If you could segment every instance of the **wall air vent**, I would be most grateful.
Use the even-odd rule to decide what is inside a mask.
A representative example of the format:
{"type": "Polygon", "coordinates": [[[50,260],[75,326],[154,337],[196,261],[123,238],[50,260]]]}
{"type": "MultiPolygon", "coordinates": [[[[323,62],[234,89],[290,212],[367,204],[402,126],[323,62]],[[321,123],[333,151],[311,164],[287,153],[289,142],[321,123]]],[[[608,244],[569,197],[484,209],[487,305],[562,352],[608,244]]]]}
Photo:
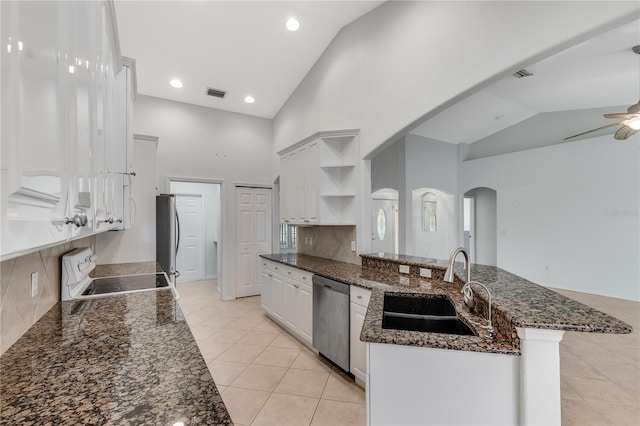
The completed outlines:
{"type": "Polygon", "coordinates": [[[210,96],[214,97],[221,98],[221,99],[225,97],[226,93],[227,92],[211,88],[207,88],[207,95],[210,96]]]}
{"type": "Polygon", "coordinates": [[[517,77],[518,78],[528,77],[533,75],[534,74],[530,72],[525,69],[523,69],[514,73],[513,76],[517,77]]]}

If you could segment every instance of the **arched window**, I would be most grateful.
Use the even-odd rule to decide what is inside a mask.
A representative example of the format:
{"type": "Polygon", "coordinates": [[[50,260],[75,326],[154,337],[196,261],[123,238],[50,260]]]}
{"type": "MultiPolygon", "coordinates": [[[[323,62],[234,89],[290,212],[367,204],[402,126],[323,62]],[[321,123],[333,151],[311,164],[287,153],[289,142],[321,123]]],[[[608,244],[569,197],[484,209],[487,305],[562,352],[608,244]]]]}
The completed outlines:
{"type": "Polygon", "coordinates": [[[431,192],[426,192],[422,197],[422,220],[423,228],[422,226],[424,232],[437,232],[437,198],[435,194],[431,192]]]}

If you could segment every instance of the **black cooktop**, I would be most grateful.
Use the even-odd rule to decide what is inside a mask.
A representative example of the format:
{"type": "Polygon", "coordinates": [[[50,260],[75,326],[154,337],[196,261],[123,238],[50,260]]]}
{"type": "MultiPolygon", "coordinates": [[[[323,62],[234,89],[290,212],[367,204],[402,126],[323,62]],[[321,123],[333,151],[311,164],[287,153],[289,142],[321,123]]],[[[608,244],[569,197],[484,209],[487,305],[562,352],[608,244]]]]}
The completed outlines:
{"type": "Polygon", "coordinates": [[[135,275],[114,277],[97,278],[92,281],[82,294],[83,296],[116,293],[128,291],[139,291],[163,288],[168,288],[169,285],[163,272],[154,274],[135,275]]]}

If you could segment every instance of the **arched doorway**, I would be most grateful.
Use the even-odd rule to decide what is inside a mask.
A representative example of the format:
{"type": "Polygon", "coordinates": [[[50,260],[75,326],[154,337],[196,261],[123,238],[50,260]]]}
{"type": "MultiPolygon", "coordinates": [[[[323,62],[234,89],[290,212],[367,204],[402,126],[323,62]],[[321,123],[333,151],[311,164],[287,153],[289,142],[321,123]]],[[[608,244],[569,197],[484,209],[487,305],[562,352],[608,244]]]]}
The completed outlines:
{"type": "Polygon", "coordinates": [[[497,266],[497,193],[494,189],[483,187],[480,187],[469,190],[464,194],[463,205],[463,222],[464,246],[470,252],[472,261],[474,263],[497,266]]]}

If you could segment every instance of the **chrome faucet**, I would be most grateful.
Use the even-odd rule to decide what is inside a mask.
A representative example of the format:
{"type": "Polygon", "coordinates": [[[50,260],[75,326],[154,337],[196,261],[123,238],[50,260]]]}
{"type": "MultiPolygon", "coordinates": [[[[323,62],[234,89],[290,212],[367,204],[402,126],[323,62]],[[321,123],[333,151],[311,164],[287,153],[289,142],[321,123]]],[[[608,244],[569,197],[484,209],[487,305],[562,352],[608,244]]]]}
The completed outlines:
{"type": "Polygon", "coordinates": [[[468,281],[461,290],[461,292],[464,296],[464,303],[470,310],[474,307],[475,303],[474,297],[474,293],[471,287],[471,284],[476,284],[484,288],[487,293],[488,297],[488,325],[483,327],[487,329],[489,334],[488,337],[493,339],[493,334],[494,330],[492,324],[491,313],[492,307],[491,294],[488,288],[483,284],[477,281],[468,281]]]}
{"type": "Polygon", "coordinates": [[[456,256],[461,252],[464,256],[465,260],[466,278],[466,283],[471,282],[471,268],[470,257],[468,252],[464,247],[459,247],[452,252],[449,259],[449,264],[445,272],[444,277],[444,281],[452,283],[454,282],[454,273],[453,269],[456,256]]]}

